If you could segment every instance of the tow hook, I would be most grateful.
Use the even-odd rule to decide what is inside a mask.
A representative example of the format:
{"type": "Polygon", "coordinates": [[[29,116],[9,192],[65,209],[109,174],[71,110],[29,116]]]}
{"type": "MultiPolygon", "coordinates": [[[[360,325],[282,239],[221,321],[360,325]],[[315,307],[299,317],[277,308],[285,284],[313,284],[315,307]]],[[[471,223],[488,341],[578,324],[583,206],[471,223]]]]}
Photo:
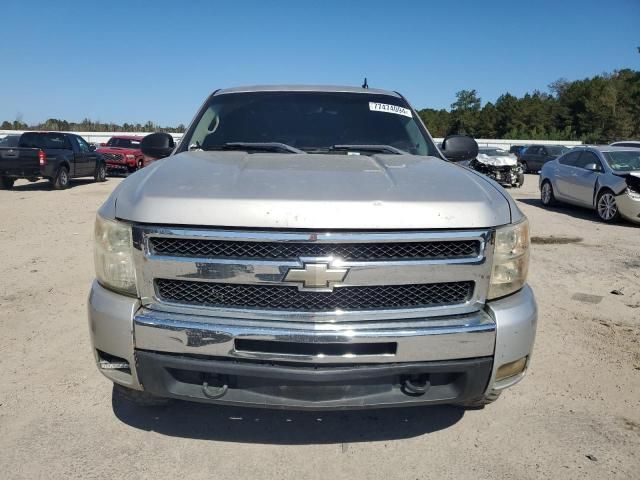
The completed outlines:
{"type": "Polygon", "coordinates": [[[228,390],[228,386],[226,382],[221,386],[210,386],[206,379],[203,383],[203,392],[206,397],[210,399],[216,399],[220,398],[226,394],[228,390]]]}
{"type": "Polygon", "coordinates": [[[429,379],[427,375],[416,375],[405,378],[402,388],[405,394],[409,395],[418,396],[425,394],[430,387],[430,383],[429,379]]]}

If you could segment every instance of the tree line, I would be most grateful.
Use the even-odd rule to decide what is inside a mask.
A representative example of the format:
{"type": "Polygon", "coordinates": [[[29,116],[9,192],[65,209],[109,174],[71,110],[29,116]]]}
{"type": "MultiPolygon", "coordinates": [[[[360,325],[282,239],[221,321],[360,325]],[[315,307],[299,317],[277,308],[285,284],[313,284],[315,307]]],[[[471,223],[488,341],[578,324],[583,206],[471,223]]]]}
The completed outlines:
{"type": "Polygon", "coordinates": [[[640,72],[628,69],[608,73],[581,80],[573,81],[561,79],[549,85],[549,92],[534,91],[519,98],[509,93],[502,94],[495,103],[488,102],[483,107],[475,89],[458,91],[450,110],[423,109],[418,112],[434,137],[439,137],[459,133],[472,135],[476,138],[558,140],[580,140],[586,143],[609,143],[616,140],[640,138],[640,72]]]}
{"type": "MultiPolygon", "coordinates": [[[[483,105],[476,90],[464,90],[457,92],[456,99],[449,110],[424,108],[418,112],[434,137],[443,137],[449,134],[463,133],[479,138],[561,140],[580,140],[586,143],[609,143],[616,140],[640,138],[640,71],[625,69],[576,81],[561,79],[549,85],[549,92],[534,91],[519,98],[509,93],[502,94],[494,103],[488,102],[483,105]]],[[[19,118],[12,122],[4,121],[0,126],[4,130],[25,130],[29,129],[67,131],[114,131],[135,132],[164,131],[170,133],[183,133],[186,127],[182,124],[175,127],[162,127],[152,122],[129,124],[105,123],[86,119],[78,123],[52,118],[40,124],[28,125],[19,118]]]]}
{"type": "Polygon", "coordinates": [[[29,125],[18,118],[12,122],[4,121],[0,124],[0,130],[30,130],[53,131],[71,131],[94,132],[151,132],[158,131],[170,133],[183,133],[187,128],[181,123],[176,127],[161,126],[150,121],[144,124],[138,123],[126,123],[122,124],[93,121],[87,118],[78,123],[54,118],[47,119],[45,122],[29,125]]]}

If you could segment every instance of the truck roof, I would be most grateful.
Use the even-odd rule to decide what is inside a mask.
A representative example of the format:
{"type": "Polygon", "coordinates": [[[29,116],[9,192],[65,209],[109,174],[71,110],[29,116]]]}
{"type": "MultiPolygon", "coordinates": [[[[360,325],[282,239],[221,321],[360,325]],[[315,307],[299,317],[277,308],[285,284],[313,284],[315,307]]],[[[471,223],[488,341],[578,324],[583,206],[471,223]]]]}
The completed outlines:
{"type": "Polygon", "coordinates": [[[125,139],[136,140],[140,140],[140,141],[144,138],[143,136],[127,135],[115,135],[109,138],[125,139]]]}
{"type": "Polygon", "coordinates": [[[304,92],[341,92],[371,94],[382,94],[396,97],[400,97],[399,93],[380,89],[366,88],[350,86],[309,85],[259,85],[255,86],[245,86],[222,89],[215,92],[215,95],[234,93],[261,92],[276,92],[281,91],[304,92]]]}

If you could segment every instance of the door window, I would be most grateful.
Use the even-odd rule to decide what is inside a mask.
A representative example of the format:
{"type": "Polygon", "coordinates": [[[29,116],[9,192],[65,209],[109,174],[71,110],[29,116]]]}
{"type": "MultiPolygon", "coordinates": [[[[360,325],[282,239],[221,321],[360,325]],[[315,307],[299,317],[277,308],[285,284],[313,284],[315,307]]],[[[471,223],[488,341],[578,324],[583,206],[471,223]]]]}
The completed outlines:
{"type": "Polygon", "coordinates": [[[540,147],[537,146],[527,147],[526,154],[529,155],[536,155],[540,153],[540,147]]]}
{"type": "Polygon", "coordinates": [[[593,152],[583,151],[582,154],[577,161],[575,166],[579,167],[584,169],[588,164],[594,164],[598,167],[599,171],[602,171],[602,165],[599,159],[593,152]]]}
{"type": "Polygon", "coordinates": [[[80,137],[76,136],[75,138],[77,142],[79,148],[82,153],[90,153],[90,149],[88,144],[80,137]]]}
{"type": "Polygon", "coordinates": [[[577,166],[577,162],[579,157],[580,157],[581,151],[574,151],[564,155],[559,159],[559,163],[564,165],[573,166],[577,166]]]}

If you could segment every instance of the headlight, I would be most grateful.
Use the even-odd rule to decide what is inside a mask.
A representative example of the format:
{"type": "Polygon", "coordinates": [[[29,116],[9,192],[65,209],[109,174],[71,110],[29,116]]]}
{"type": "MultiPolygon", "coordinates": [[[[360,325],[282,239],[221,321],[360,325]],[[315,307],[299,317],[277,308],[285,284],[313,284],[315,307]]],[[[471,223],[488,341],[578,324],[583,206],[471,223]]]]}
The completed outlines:
{"type": "Polygon", "coordinates": [[[130,160],[131,160],[135,159],[135,155],[131,154],[126,154],[126,158],[130,160]]]}
{"type": "Polygon", "coordinates": [[[104,287],[130,295],[137,295],[135,271],[133,257],[131,227],[127,224],[112,220],[108,220],[97,215],[95,226],[95,239],[94,254],[96,274],[97,279],[104,287]]]}
{"type": "Polygon", "coordinates": [[[633,190],[629,187],[626,189],[626,193],[631,199],[636,200],[640,200],[640,192],[633,190]]]}
{"type": "Polygon", "coordinates": [[[488,298],[492,299],[505,296],[519,290],[525,283],[528,270],[529,258],[529,225],[527,219],[517,223],[496,229],[492,272],[488,298]]]}

